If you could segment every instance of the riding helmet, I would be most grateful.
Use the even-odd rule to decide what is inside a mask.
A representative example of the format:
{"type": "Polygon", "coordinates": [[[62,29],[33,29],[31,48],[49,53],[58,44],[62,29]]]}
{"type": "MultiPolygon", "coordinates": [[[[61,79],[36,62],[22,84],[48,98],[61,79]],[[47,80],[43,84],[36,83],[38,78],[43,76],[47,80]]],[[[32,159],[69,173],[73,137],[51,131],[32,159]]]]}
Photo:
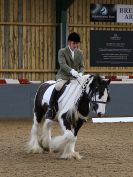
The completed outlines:
{"type": "Polygon", "coordinates": [[[80,42],[80,37],[78,33],[74,32],[72,33],[70,33],[68,37],[68,41],[79,42],[80,42]]]}

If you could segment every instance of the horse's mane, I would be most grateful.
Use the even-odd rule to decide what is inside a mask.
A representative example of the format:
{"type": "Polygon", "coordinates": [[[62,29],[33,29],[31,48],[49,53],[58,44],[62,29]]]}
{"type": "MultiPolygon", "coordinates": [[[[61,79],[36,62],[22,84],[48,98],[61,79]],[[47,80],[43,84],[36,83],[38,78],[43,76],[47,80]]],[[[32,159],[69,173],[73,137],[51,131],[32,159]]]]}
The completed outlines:
{"type": "Polygon", "coordinates": [[[91,79],[91,75],[87,74],[88,75],[83,75],[83,76],[76,80],[72,80],[65,92],[61,97],[59,101],[59,103],[61,99],[61,111],[62,109],[64,114],[66,111],[70,118],[74,117],[78,117],[72,114],[77,114],[77,110],[76,103],[80,97],[82,93],[83,89],[86,84],[87,81],[91,79]],[[63,96],[63,100],[62,98],[63,96]]]}
{"type": "Polygon", "coordinates": [[[70,107],[74,107],[72,105],[78,100],[82,92],[82,90],[86,81],[90,76],[89,73],[88,75],[84,75],[77,79],[73,80],[72,79],[70,83],[67,87],[65,93],[61,96],[60,100],[62,100],[62,98],[68,100],[70,100],[74,103],[70,105],[72,106],[70,107]]]}

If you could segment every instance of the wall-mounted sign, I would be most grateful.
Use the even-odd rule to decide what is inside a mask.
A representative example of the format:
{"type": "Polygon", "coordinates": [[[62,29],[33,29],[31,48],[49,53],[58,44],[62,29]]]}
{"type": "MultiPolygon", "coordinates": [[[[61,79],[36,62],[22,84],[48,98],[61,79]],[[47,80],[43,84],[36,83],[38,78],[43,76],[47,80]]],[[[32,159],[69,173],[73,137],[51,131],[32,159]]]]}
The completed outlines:
{"type": "Polygon", "coordinates": [[[99,66],[112,67],[110,66],[119,67],[133,67],[133,31],[107,31],[91,30],[90,33],[90,66],[99,66]]]}
{"type": "Polygon", "coordinates": [[[112,22],[129,23],[133,23],[133,5],[114,4],[90,4],[90,21],[99,22],[112,22]]]}
{"type": "Polygon", "coordinates": [[[90,4],[90,21],[106,22],[116,22],[116,5],[112,4],[90,4]]]}
{"type": "Polygon", "coordinates": [[[117,7],[117,22],[126,23],[133,23],[133,5],[122,5],[118,4],[117,7]]]}

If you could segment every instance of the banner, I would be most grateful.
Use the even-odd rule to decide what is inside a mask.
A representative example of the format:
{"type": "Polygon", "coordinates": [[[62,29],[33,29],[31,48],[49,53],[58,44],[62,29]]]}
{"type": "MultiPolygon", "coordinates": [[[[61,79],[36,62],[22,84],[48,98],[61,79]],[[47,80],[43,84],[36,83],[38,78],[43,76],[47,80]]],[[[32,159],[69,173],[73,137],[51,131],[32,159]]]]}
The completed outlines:
{"type": "Polygon", "coordinates": [[[90,4],[90,21],[105,22],[116,22],[116,5],[112,4],[90,4]]]}
{"type": "Polygon", "coordinates": [[[90,21],[99,22],[110,22],[127,23],[133,23],[133,5],[129,5],[115,4],[117,5],[113,4],[90,4],[90,21]]]}
{"type": "Polygon", "coordinates": [[[133,23],[133,5],[122,5],[118,4],[117,7],[117,22],[124,23],[133,23]]]}

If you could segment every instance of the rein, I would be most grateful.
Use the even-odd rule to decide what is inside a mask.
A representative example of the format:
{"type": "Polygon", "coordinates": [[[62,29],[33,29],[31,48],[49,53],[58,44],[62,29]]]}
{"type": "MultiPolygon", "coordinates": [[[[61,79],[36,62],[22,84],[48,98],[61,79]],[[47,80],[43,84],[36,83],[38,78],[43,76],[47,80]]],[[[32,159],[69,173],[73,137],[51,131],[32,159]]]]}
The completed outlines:
{"type": "Polygon", "coordinates": [[[91,103],[95,103],[93,104],[99,103],[106,104],[108,102],[106,101],[107,102],[103,101],[97,101],[96,98],[96,92],[93,93],[91,99],[93,96],[93,94],[95,94],[94,97],[95,99],[94,100],[90,99],[91,103]]]}
{"type": "Polygon", "coordinates": [[[84,85],[82,86],[78,79],[77,80],[77,81],[80,85],[82,89],[81,95],[80,96],[77,101],[75,105],[78,106],[78,104],[80,100],[80,99],[83,95],[86,89],[88,82],[89,84],[90,79],[92,76],[92,75],[88,78],[87,79],[84,85]]]}
{"type": "Polygon", "coordinates": [[[82,86],[78,79],[76,79],[79,84],[80,85],[82,89],[82,93],[81,94],[86,90],[86,87],[90,80],[90,78],[94,75],[92,75],[88,78],[87,79],[84,85],[82,86]]]}

